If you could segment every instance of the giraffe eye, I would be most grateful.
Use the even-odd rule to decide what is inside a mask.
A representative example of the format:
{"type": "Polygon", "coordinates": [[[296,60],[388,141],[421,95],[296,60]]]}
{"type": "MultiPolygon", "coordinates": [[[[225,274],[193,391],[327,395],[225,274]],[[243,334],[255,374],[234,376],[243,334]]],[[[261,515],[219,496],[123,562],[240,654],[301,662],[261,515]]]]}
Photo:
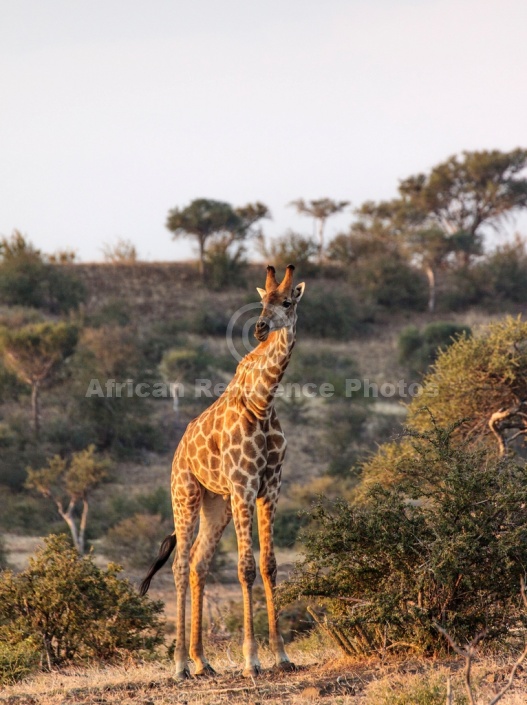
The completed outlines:
{"type": "Polygon", "coordinates": [[[289,308],[291,306],[291,302],[286,300],[287,301],[284,301],[282,305],[283,305],[284,308],[289,308]]]}

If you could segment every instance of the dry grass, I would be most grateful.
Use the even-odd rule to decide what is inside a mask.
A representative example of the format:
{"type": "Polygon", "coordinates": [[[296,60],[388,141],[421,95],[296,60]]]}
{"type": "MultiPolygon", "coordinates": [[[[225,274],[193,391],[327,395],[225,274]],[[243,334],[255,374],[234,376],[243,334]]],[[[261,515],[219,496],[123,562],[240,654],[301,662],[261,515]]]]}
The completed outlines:
{"type": "MultiPolygon", "coordinates": [[[[271,653],[264,647],[261,651],[263,673],[259,678],[246,680],[241,674],[241,650],[238,644],[222,643],[214,648],[213,662],[219,674],[216,678],[174,682],[172,666],[167,660],[153,663],[132,663],[109,667],[72,668],[52,673],[42,673],[31,679],[5,689],[0,696],[0,705],[65,705],[71,703],[86,705],[94,703],[141,705],[161,705],[172,703],[211,705],[218,703],[237,705],[243,703],[289,704],[319,702],[335,705],[441,705],[445,702],[446,680],[451,677],[456,705],[465,704],[461,661],[439,663],[422,660],[395,660],[382,663],[378,660],[356,661],[340,659],[332,647],[313,636],[290,645],[289,653],[299,669],[291,674],[273,670],[271,653]]],[[[498,660],[485,658],[474,666],[474,680],[479,704],[485,705],[504,684],[511,665],[507,659],[498,660]]],[[[527,700],[527,678],[523,672],[518,675],[513,688],[500,702],[504,705],[524,705],[527,700]]]]}

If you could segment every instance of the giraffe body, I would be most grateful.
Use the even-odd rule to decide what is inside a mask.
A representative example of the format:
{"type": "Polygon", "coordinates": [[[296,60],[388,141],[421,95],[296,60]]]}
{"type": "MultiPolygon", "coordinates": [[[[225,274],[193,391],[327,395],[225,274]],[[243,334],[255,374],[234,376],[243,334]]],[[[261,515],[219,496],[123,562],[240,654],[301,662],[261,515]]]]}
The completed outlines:
{"type": "Polygon", "coordinates": [[[253,624],[252,588],[256,575],[256,567],[252,545],[252,522],[256,511],[260,543],[260,568],[266,596],[269,621],[269,637],[278,667],[291,668],[279,631],[273,596],[276,579],[276,562],[273,545],[273,524],[281,483],[282,465],[286,449],[286,440],[274,409],[274,392],[284,373],[291,356],[296,334],[296,306],[303,294],[304,284],[292,287],[293,268],[290,264],[281,285],[276,282],[274,268],[268,266],[266,290],[259,289],[264,308],[254,331],[260,344],[240,362],[233,379],[223,394],[206,410],[189,424],[175,454],[172,466],[171,490],[175,525],[175,538],[168,537],[142,586],[143,594],[147,590],[152,576],[167,559],[175,543],[176,555],[173,566],[177,598],[176,639],[176,677],[189,677],[188,654],[196,665],[196,675],[214,673],[203,652],[202,632],[203,592],[206,578],[215,549],[227,524],[233,517],[238,543],[238,574],[242,589],[244,612],[244,675],[256,675],[260,670],[253,624]],[[185,598],[189,581],[191,592],[191,627],[189,652],[185,641],[185,598]],[[193,539],[199,518],[199,532],[193,539]]]}

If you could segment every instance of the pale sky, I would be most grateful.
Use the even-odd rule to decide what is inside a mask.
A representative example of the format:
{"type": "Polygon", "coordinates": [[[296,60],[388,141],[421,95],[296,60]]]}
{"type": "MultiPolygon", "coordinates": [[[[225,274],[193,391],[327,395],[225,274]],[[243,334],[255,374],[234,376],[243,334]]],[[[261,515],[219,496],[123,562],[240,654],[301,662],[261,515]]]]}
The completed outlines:
{"type": "MultiPolygon", "coordinates": [[[[311,233],[311,224],[285,205],[293,199],[327,197],[350,200],[353,205],[395,196],[398,180],[425,169],[463,150],[527,147],[527,1],[519,0],[184,0],[0,0],[0,235],[9,235],[15,227],[46,252],[73,246],[83,261],[102,259],[101,246],[120,237],[133,241],[143,259],[172,260],[192,256],[191,241],[173,241],[164,226],[168,210],[202,196],[240,205],[260,199],[270,207],[274,218],[264,226],[270,236],[293,228],[311,233]]],[[[347,226],[350,214],[328,223],[328,236],[347,226]]]]}

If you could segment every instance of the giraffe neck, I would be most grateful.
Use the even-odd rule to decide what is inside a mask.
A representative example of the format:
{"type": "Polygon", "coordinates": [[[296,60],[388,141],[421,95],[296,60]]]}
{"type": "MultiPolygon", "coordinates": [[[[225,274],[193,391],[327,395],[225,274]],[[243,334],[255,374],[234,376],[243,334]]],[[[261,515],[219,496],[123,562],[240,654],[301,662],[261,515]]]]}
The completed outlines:
{"type": "Polygon", "coordinates": [[[285,328],[270,333],[266,341],[262,342],[239,363],[236,374],[229,387],[233,390],[249,411],[258,418],[262,419],[268,416],[273,408],[277,386],[281,381],[290,359],[296,338],[296,326],[285,328]]]}

